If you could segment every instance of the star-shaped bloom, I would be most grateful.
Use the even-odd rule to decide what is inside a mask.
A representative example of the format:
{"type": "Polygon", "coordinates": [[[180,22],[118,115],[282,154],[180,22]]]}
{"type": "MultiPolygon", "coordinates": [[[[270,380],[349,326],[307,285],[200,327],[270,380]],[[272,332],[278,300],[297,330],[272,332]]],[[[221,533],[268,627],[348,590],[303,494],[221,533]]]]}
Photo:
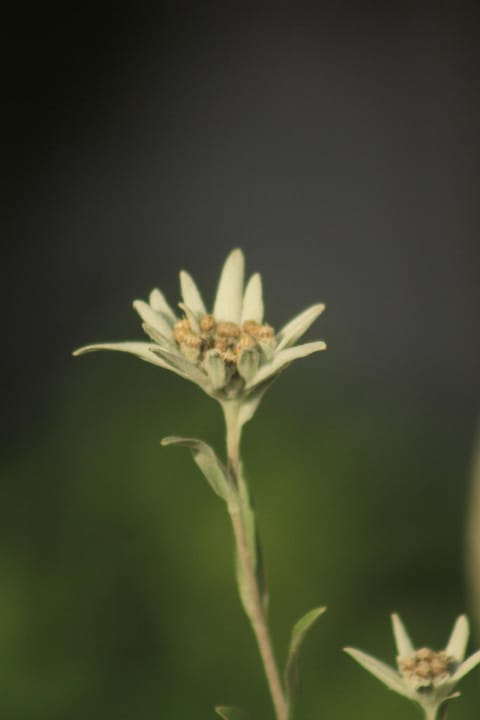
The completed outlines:
{"type": "Polygon", "coordinates": [[[193,278],[185,271],[179,272],[182,300],[179,304],[182,313],[179,318],[161,292],[156,288],[150,293],[149,302],[135,300],[133,305],[143,322],[141,326],[151,341],[145,342],[125,342],[88,345],[75,351],[74,356],[97,350],[111,350],[129,353],[157,366],[171,371],[195,383],[211,396],[222,402],[234,399],[249,400],[251,408],[245,411],[243,422],[251,417],[264,391],[271,381],[293,361],[325,349],[325,342],[319,341],[296,345],[297,341],[326,307],[320,303],[311,306],[290,321],[277,333],[264,320],[264,310],[261,275],[254,273],[244,289],[244,256],[239,248],[229,254],[222,269],[212,312],[208,311],[193,278]]]}
{"type": "Polygon", "coordinates": [[[424,710],[427,718],[435,719],[439,709],[449,700],[460,695],[453,692],[454,688],[463,677],[480,663],[480,649],[465,660],[465,655],[469,634],[469,622],[465,615],[459,616],[455,623],[449,639],[444,650],[434,651],[425,647],[416,650],[398,614],[392,614],[393,632],[397,650],[397,670],[358,649],[348,647],[344,650],[350,655],[363,667],[392,690],[420,704],[424,710]]]}

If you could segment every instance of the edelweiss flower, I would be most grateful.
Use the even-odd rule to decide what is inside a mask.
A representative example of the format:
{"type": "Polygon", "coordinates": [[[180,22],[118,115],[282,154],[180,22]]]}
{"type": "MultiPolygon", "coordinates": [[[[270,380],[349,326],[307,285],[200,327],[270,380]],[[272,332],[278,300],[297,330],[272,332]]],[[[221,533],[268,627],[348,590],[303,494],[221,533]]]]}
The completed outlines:
{"type": "Polygon", "coordinates": [[[459,696],[459,692],[452,694],[454,687],[464,676],[480,663],[480,650],[464,660],[469,634],[469,624],[466,615],[461,615],[456,621],[445,649],[440,651],[434,651],[425,647],[415,650],[411,640],[399,616],[393,613],[392,618],[393,630],[397,651],[398,671],[358,649],[344,648],[357,662],[392,690],[420,704],[425,711],[427,718],[436,719],[439,708],[447,701],[459,696]]]}
{"type": "MultiPolygon", "coordinates": [[[[252,414],[264,390],[273,378],[295,360],[326,348],[325,342],[319,341],[298,345],[294,344],[324,310],[324,304],[313,305],[297,316],[276,333],[270,325],[264,323],[264,312],[261,276],[257,273],[252,276],[244,291],[244,257],[241,250],[235,249],[227,258],[221,273],[212,313],[208,312],[192,277],[185,271],[179,272],[182,300],[179,305],[184,314],[178,318],[158,288],[152,291],[148,303],[141,300],[135,300],[133,305],[143,321],[142,327],[152,342],[125,342],[88,345],[75,351],[74,356],[97,350],[113,350],[130,353],[148,362],[171,371],[197,384],[208,394],[221,402],[234,399],[252,399],[252,414]]],[[[243,421],[251,418],[248,412],[243,421]]]]}

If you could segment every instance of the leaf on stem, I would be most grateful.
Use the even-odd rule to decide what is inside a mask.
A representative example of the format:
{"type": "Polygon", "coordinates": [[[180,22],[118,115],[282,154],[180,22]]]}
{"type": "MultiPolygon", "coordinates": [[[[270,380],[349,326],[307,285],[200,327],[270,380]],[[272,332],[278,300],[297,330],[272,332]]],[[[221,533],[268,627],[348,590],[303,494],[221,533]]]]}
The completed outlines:
{"type": "Polygon", "coordinates": [[[210,446],[206,443],[198,439],[170,436],[162,439],[161,444],[164,446],[174,445],[188,447],[191,451],[195,462],[198,466],[214,491],[218,495],[228,503],[232,501],[233,487],[231,478],[227,469],[210,446]]]}
{"type": "Polygon", "coordinates": [[[274,377],[255,387],[255,388],[241,404],[238,418],[239,426],[242,427],[253,417],[265,393],[276,378],[276,375],[274,377]]]}
{"type": "Polygon", "coordinates": [[[238,708],[230,706],[215,706],[215,712],[224,720],[249,720],[249,715],[244,711],[238,708]]]}
{"type": "Polygon", "coordinates": [[[308,612],[293,626],[285,670],[285,683],[289,701],[298,684],[298,662],[300,649],[309,631],[320,616],[326,611],[326,607],[313,608],[308,612]]]}

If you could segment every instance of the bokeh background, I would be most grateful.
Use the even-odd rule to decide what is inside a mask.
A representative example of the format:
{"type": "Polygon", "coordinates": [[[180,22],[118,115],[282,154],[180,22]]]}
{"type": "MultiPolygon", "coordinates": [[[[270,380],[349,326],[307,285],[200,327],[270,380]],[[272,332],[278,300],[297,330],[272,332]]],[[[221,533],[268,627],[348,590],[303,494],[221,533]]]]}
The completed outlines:
{"type": "MultiPolygon", "coordinates": [[[[224,435],[219,410],[193,386],[133,358],[105,353],[72,360],[70,351],[86,342],[140,338],[141,330],[130,303],[158,284],[174,304],[179,298],[177,271],[190,269],[211,302],[222,261],[232,246],[245,249],[249,270],[263,273],[268,321],[277,327],[307,305],[321,299],[328,307],[310,335],[328,340],[329,352],[296,363],[269,392],[244,438],[244,455],[255,491],[270,587],[272,627],[280,656],[284,656],[291,624],[310,607],[325,603],[330,608],[306,643],[298,718],[415,718],[415,709],[383,688],[340,652],[349,643],[393,661],[388,613],[399,610],[418,643],[442,647],[458,612],[480,613],[469,600],[464,569],[464,540],[470,464],[478,409],[480,287],[478,9],[462,3],[325,4],[159,3],[101,4],[23,9],[10,22],[7,183],[7,241],[3,250],[4,342],[2,365],[0,524],[0,717],[10,720],[211,719],[214,704],[231,703],[250,709],[253,720],[272,717],[256,650],[235,592],[230,531],[221,502],[212,494],[186,451],[160,448],[159,438],[172,433],[203,437],[221,451],[224,435]]],[[[452,720],[479,717],[479,672],[464,680],[464,696],[452,709],[452,720]]]]}

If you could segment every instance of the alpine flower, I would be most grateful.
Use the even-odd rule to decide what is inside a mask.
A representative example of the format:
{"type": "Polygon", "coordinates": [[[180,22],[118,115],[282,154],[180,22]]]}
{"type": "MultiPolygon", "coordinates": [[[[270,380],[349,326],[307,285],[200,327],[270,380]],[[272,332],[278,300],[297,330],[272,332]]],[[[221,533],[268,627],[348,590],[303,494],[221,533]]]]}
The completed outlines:
{"type": "Polygon", "coordinates": [[[241,249],[234,249],[227,258],[221,273],[212,312],[208,311],[193,278],[185,271],[179,272],[182,301],[178,303],[182,315],[177,315],[158,288],[151,291],[148,302],[136,299],[132,305],[141,318],[143,330],[150,339],[146,342],[124,342],[95,344],[82,347],[72,354],[79,355],[98,350],[111,350],[129,353],[157,366],[171,371],[195,383],[209,395],[222,402],[239,399],[251,407],[244,411],[243,423],[250,419],[263,393],[272,380],[293,361],[325,349],[324,341],[295,344],[326,307],[320,303],[314,304],[295,317],[276,333],[272,327],[264,322],[264,310],[261,275],[254,273],[244,289],[244,257],[241,249]]]}
{"type": "Polygon", "coordinates": [[[444,650],[434,651],[426,647],[415,649],[405,627],[397,614],[392,614],[392,623],[397,652],[397,670],[358,649],[348,647],[344,650],[363,667],[392,690],[418,703],[423,709],[428,720],[436,720],[439,710],[444,708],[447,701],[459,696],[459,693],[453,693],[454,688],[463,677],[480,663],[480,649],[465,660],[466,648],[469,636],[469,622],[465,615],[459,616],[455,623],[449,639],[444,650]]]}

